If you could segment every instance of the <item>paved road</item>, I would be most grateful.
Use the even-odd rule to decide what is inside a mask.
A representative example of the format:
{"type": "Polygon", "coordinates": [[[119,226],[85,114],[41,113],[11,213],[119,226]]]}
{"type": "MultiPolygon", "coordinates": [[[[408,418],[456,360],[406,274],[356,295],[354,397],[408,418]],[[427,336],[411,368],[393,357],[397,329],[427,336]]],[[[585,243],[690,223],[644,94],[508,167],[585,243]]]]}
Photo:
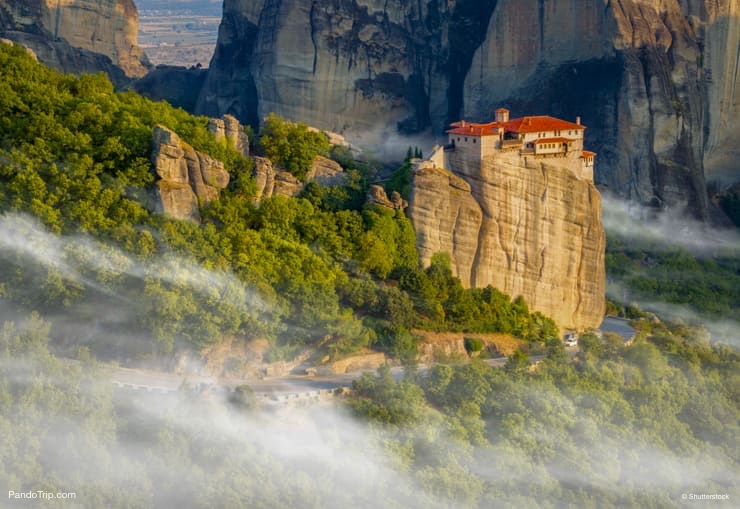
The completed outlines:
{"type": "Polygon", "coordinates": [[[607,316],[603,321],[599,328],[603,332],[613,333],[621,336],[627,344],[634,339],[636,332],[634,328],[629,324],[629,320],[612,316],[607,316]]]}
{"type": "MultiPolygon", "coordinates": [[[[127,368],[112,368],[110,374],[112,383],[119,387],[131,389],[165,393],[176,392],[185,384],[195,387],[219,387],[230,390],[240,385],[248,385],[258,394],[288,395],[293,394],[303,394],[308,392],[332,390],[351,386],[352,381],[360,377],[364,371],[359,371],[343,374],[316,376],[305,376],[291,375],[257,380],[235,379],[216,379],[212,377],[192,375],[185,376],[176,374],[127,368]]],[[[507,358],[497,358],[484,361],[490,366],[500,368],[504,366],[507,358]]],[[[404,369],[400,367],[391,367],[391,373],[396,380],[402,379],[404,375],[404,369]]],[[[530,357],[531,362],[535,363],[543,360],[544,356],[530,357]]],[[[421,364],[418,371],[423,372],[430,368],[421,364]]]]}

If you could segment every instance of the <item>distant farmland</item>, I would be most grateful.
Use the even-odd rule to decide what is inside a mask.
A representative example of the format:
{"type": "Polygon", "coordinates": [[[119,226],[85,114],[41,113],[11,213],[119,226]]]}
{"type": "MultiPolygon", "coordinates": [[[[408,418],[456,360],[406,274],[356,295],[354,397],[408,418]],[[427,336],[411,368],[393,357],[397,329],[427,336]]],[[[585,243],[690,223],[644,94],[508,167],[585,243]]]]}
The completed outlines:
{"type": "Polygon", "coordinates": [[[222,13],[222,3],[218,1],[177,1],[143,0],[137,2],[139,13],[139,45],[143,48],[151,62],[156,65],[165,64],[183,66],[208,66],[216,44],[218,29],[222,13]]]}

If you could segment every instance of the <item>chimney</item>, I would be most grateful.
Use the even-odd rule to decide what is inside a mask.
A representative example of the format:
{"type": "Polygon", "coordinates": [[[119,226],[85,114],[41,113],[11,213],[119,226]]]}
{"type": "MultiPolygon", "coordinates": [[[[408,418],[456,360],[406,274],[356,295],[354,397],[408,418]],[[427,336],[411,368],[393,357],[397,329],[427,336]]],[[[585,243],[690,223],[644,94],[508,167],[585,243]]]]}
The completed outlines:
{"type": "Polygon", "coordinates": [[[577,125],[581,125],[581,118],[582,117],[578,116],[576,118],[576,123],[577,125]]]}
{"type": "Polygon", "coordinates": [[[466,123],[464,120],[461,120],[461,126],[464,127],[465,127],[466,123]]]}
{"type": "Polygon", "coordinates": [[[500,108],[496,110],[495,115],[496,122],[500,123],[504,123],[509,121],[509,110],[508,110],[504,108],[500,108]]]}

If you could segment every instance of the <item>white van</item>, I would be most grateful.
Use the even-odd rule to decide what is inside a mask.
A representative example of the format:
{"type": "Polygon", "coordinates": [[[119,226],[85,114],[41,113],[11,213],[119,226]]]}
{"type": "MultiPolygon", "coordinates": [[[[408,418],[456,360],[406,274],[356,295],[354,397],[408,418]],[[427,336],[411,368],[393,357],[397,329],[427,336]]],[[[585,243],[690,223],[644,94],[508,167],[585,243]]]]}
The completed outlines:
{"type": "Polygon", "coordinates": [[[578,345],[577,334],[572,332],[570,333],[565,334],[564,339],[564,343],[566,347],[573,347],[578,345]]]}

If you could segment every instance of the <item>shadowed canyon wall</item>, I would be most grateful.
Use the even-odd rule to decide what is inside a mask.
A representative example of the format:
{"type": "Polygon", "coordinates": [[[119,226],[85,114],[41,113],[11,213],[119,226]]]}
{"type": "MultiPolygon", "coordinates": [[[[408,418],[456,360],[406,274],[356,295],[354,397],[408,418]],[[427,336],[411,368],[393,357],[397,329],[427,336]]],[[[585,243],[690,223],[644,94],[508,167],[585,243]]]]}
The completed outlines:
{"type": "Polygon", "coordinates": [[[737,0],[572,0],[568,1],[516,0],[403,1],[399,0],[226,0],[217,48],[198,102],[198,111],[215,117],[228,112],[251,124],[271,112],[345,134],[354,144],[370,146],[397,133],[442,133],[448,122],[463,117],[475,121],[490,119],[494,108],[503,105],[520,114],[550,114],[571,119],[580,114],[589,128],[586,139],[600,154],[596,179],[624,197],[655,206],[684,206],[695,216],[706,220],[710,208],[705,187],[708,179],[736,181],[739,127],[737,82],[740,35],[740,14],[737,0]]]}

